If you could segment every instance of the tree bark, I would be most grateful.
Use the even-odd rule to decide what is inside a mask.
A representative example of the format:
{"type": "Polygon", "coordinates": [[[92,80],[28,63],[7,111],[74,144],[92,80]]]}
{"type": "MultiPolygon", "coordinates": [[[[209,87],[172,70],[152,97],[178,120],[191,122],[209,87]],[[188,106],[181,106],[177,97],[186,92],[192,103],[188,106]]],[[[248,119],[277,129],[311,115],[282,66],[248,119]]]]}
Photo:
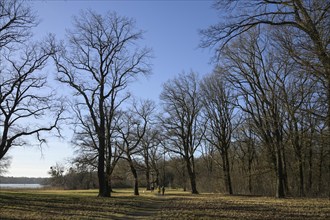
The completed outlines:
{"type": "Polygon", "coordinates": [[[199,193],[197,189],[196,178],[196,176],[194,167],[194,163],[192,160],[191,162],[189,158],[186,158],[186,162],[188,174],[190,179],[191,186],[191,190],[192,194],[197,194],[199,193]]]}
{"type": "Polygon", "coordinates": [[[228,155],[228,151],[226,149],[225,151],[222,155],[223,165],[224,181],[226,190],[227,193],[231,195],[233,194],[232,185],[231,183],[230,168],[228,155]]]}
{"type": "Polygon", "coordinates": [[[252,160],[248,159],[248,189],[250,194],[252,194],[252,174],[251,170],[252,171],[251,161],[252,160]]]}
{"type": "Polygon", "coordinates": [[[102,148],[100,143],[99,151],[98,164],[98,172],[97,170],[98,175],[99,187],[99,192],[98,196],[101,197],[107,197],[106,182],[105,174],[105,170],[104,166],[105,164],[104,151],[104,147],[102,148]]]}
{"type": "Polygon", "coordinates": [[[146,190],[151,190],[150,175],[150,168],[149,164],[148,153],[145,158],[146,168],[146,173],[145,171],[147,185],[146,188],[146,190]]]}
{"type": "Polygon", "coordinates": [[[278,146],[277,145],[276,154],[276,169],[276,198],[283,198],[285,197],[284,182],[283,163],[281,150],[280,148],[282,147],[278,146]]]}
{"type": "Polygon", "coordinates": [[[183,187],[183,191],[186,192],[187,191],[187,187],[186,174],[184,167],[183,165],[182,172],[182,179],[183,183],[182,181],[183,187]]]}
{"type": "Polygon", "coordinates": [[[307,190],[310,194],[311,193],[313,185],[313,179],[312,181],[313,172],[312,167],[313,169],[313,164],[312,160],[313,154],[311,143],[310,146],[308,158],[308,165],[309,169],[308,174],[308,181],[307,190]]]}
{"type": "Polygon", "coordinates": [[[134,178],[134,195],[138,196],[139,195],[139,191],[138,186],[139,188],[138,179],[138,175],[133,163],[133,162],[130,158],[129,161],[130,168],[134,178]]]}
{"type": "Polygon", "coordinates": [[[304,185],[304,178],[303,163],[302,158],[300,158],[298,159],[299,169],[299,193],[300,197],[304,197],[305,196],[304,185]]]}
{"type": "Polygon", "coordinates": [[[322,187],[323,169],[322,169],[324,161],[323,160],[323,144],[320,150],[319,166],[318,167],[319,171],[318,180],[318,194],[320,195],[322,192],[322,187]]]}
{"type": "Polygon", "coordinates": [[[106,178],[106,194],[110,196],[108,197],[111,197],[112,188],[111,183],[111,173],[112,175],[110,160],[111,157],[109,156],[111,155],[109,151],[108,156],[108,158],[106,160],[106,176],[105,174],[106,178]]]}
{"type": "Polygon", "coordinates": [[[283,146],[282,145],[281,153],[282,153],[283,169],[283,179],[284,189],[285,195],[288,195],[290,193],[289,190],[288,176],[287,169],[287,164],[285,150],[283,146]]]}

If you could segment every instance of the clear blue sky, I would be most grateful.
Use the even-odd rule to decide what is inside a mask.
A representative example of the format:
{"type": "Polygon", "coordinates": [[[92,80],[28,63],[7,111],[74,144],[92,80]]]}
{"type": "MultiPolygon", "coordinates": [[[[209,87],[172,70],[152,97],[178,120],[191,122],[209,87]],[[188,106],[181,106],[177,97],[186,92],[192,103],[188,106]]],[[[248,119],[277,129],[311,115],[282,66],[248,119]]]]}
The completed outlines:
{"type": "MultiPolygon", "coordinates": [[[[41,21],[40,25],[35,29],[36,37],[41,38],[48,33],[55,33],[58,39],[65,37],[65,29],[70,28],[73,15],[77,15],[81,9],[92,9],[102,14],[108,11],[115,11],[120,15],[127,16],[136,20],[138,28],[146,31],[141,46],[145,45],[153,49],[154,58],[152,61],[153,68],[151,77],[146,78],[142,78],[137,82],[132,85],[131,89],[135,96],[143,98],[148,98],[157,101],[162,88],[162,84],[179,73],[192,70],[202,75],[212,72],[213,66],[210,62],[212,52],[207,49],[201,50],[198,46],[200,39],[198,30],[206,27],[217,22],[218,18],[217,13],[212,7],[212,1],[201,0],[187,1],[179,1],[173,0],[163,1],[153,0],[145,1],[139,0],[123,1],[72,1],[68,0],[64,1],[41,1],[30,1],[31,6],[35,10],[41,21]]],[[[48,145],[43,148],[42,153],[38,147],[34,147],[16,148],[9,151],[9,155],[12,156],[12,163],[7,176],[47,177],[48,168],[58,162],[65,163],[65,160],[73,156],[74,150],[70,145],[70,134],[67,134],[68,138],[65,140],[60,140],[53,138],[48,140],[48,145]]],[[[49,74],[55,73],[54,68],[49,67],[50,71],[49,74]]]]}

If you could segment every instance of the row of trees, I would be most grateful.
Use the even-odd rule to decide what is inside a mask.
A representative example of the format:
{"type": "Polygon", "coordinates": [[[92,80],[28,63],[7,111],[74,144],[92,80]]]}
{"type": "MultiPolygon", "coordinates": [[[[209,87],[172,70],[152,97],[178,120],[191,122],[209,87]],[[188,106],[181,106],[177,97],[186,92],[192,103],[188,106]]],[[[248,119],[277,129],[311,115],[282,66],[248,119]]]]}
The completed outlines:
{"type": "MultiPolygon", "coordinates": [[[[224,72],[224,67],[200,80],[195,73],[182,74],[164,84],[163,91],[161,95],[162,107],[161,113],[157,113],[151,102],[143,102],[139,109],[136,102],[126,113],[122,111],[115,115],[116,126],[113,131],[113,161],[118,162],[126,159],[129,169],[122,164],[113,169],[109,180],[126,179],[131,175],[134,180],[134,194],[138,195],[139,180],[148,190],[153,186],[168,185],[187,188],[186,180],[190,181],[191,193],[198,193],[198,185],[205,191],[217,191],[229,193],[270,194],[276,192],[278,197],[289,195],[325,195],[328,186],[329,172],[327,168],[329,161],[326,138],[326,128],[322,119],[322,109],[323,101],[317,96],[322,89],[318,80],[308,77],[301,79],[300,72],[294,72],[294,66],[286,64],[290,59],[283,59],[284,64],[279,64],[279,58],[269,59],[269,53],[262,53],[246,53],[256,55],[259,59],[249,57],[244,64],[248,67],[254,66],[254,72],[224,72]],[[282,68],[291,70],[286,73],[282,68]],[[208,183],[205,187],[205,179],[208,183]]],[[[90,137],[86,137],[87,142],[77,144],[79,151],[83,145],[84,151],[73,161],[76,166],[90,167],[91,171],[97,168],[94,158],[97,158],[97,152],[90,143],[90,137]]],[[[245,36],[244,40],[249,44],[258,43],[245,36]]],[[[237,67],[227,60],[226,64],[232,68],[237,67]]],[[[244,63],[234,55],[236,61],[240,64],[244,63]]],[[[245,47],[254,51],[254,47],[245,47]]],[[[240,50],[240,58],[244,51],[240,50]]]]}
{"type": "MultiPolygon", "coordinates": [[[[2,56],[7,62],[1,73],[1,135],[0,160],[11,146],[26,144],[21,137],[35,134],[40,143],[44,142],[40,132],[56,129],[63,118],[63,104],[54,102],[52,94],[35,92],[45,86],[47,77],[39,74],[49,57],[53,59],[57,72],[56,80],[72,91],[69,112],[73,115],[74,135],[72,142],[76,147],[78,155],[72,162],[76,165],[69,171],[70,177],[84,178],[84,172],[92,177],[94,169],[97,174],[97,185],[87,177],[88,183],[99,186],[99,197],[110,197],[115,173],[122,169],[121,161],[126,161],[134,182],[134,194],[139,195],[140,174],[143,170],[147,190],[170,182],[168,176],[173,180],[181,180],[179,185],[185,188],[187,178],[192,193],[197,194],[201,179],[204,183],[204,190],[230,193],[243,193],[275,194],[277,198],[288,195],[323,194],[329,190],[330,174],[329,131],[329,16],[329,1],[273,1],[259,0],[253,1],[219,1],[214,5],[220,10],[224,6],[240,15],[226,19],[229,23],[221,23],[202,31],[204,47],[216,46],[217,51],[216,58],[217,64],[214,72],[201,78],[195,73],[183,73],[165,83],[160,98],[162,107],[157,109],[153,102],[146,100],[139,101],[132,99],[127,89],[130,83],[141,75],[150,74],[150,49],[138,47],[143,32],[136,30],[133,20],[110,13],[100,15],[92,11],[84,11],[74,19],[73,26],[64,41],[58,42],[51,36],[46,41],[26,50],[25,57],[20,56],[22,63],[10,60],[9,45],[20,45],[17,52],[27,43],[27,38],[7,38],[9,43],[4,43],[2,56]],[[55,114],[54,122],[47,126],[24,124],[27,118],[34,122],[51,111],[55,114]],[[165,167],[176,167],[171,172],[165,167]],[[245,10],[238,10],[243,6],[245,10]]],[[[3,18],[10,15],[17,19],[18,15],[27,13],[28,18],[34,19],[29,9],[21,1],[1,1],[3,18]]],[[[17,30],[27,30],[35,23],[19,20],[25,25],[14,26],[15,33],[28,37],[27,32],[17,30]]],[[[49,173],[58,180],[64,180],[62,170],[55,165],[49,173]]],[[[7,36],[13,23],[10,19],[1,30],[1,36],[7,36]]]]}
{"type": "MultiPolygon", "coordinates": [[[[249,8],[258,5],[257,15],[247,14],[231,18],[232,23],[223,23],[202,31],[204,37],[203,46],[217,45],[219,62],[214,72],[200,80],[195,73],[182,74],[164,84],[160,98],[162,103],[162,110],[156,114],[150,110],[149,115],[154,114],[156,120],[148,121],[129,123],[129,118],[125,118],[125,126],[115,118],[122,118],[114,113],[114,124],[109,123],[108,129],[112,131],[112,144],[108,151],[116,151],[115,158],[124,158],[128,161],[135,180],[135,194],[138,194],[138,177],[133,159],[145,161],[146,177],[149,187],[150,167],[159,175],[159,165],[153,160],[161,158],[161,154],[176,155],[183,159],[186,171],[189,178],[192,193],[198,193],[196,177],[196,154],[203,153],[197,158],[204,158],[210,167],[213,162],[221,167],[226,193],[233,194],[232,174],[235,165],[240,164],[249,177],[248,188],[251,194],[253,187],[253,175],[264,173],[270,183],[274,183],[274,190],[277,197],[283,197],[293,191],[303,197],[306,192],[311,193],[314,175],[318,175],[318,193],[329,178],[328,116],[327,91],[328,62],[324,62],[328,56],[328,1],[310,4],[301,1],[277,2],[262,1],[254,3],[242,1],[235,6],[249,8]],[[152,158],[149,152],[150,147],[156,149],[156,157],[152,158]],[[261,24],[272,25],[281,28],[270,28],[261,24]],[[152,141],[149,133],[154,134],[152,141]],[[258,159],[266,160],[262,164],[258,159]],[[273,11],[276,5],[278,11],[273,11]],[[307,43],[312,46],[306,48],[307,43]]],[[[220,8],[224,1],[219,1],[215,5],[220,8]]],[[[111,172],[108,172],[108,180],[111,181],[111,172]]],[[[231,7],[231,2],[227,2],[226,6],[231,7]]],[[[136,115],[142,117],[136,110],[136,115]]],[[[111,161],[110,157],[106,160],[111,161]]]]}
{"type": "MultiPolygon", "coordinates": [[[[305,134],[310,133],[315,134],[315,130],[322,134],[321,141],[326,144],[325,155],[329,156],[330,130],[330,88],[329,19],[329,12],[330,2],[326,0],[318,1],[307,1],[301,0],[279,1],[256,0],[252,2],[242,1],[223,1],[215,2],[215,7],[221,11],[232,10],[236,15],[230,17],[222,22],[210,27],[202,32],[204,38],[201,46],[216,46],[219,57],[224,55],[224,59],[233,65],[221,65],[229,75],[229,80],[237,89],[243,93],[243,98],[247,104],[242,110],[247,113],[258,128],[258,134],[269,147],[269,151],[274,151],[273,162],[276,170],[277,196],[283,197],[287,188],[287,180],[285,166],[285,133],[282,129],[285,125],[290,132],[290,141],[294,148],[294,153],[298,159],[300,184],[300,195],[304,194],[303,157],[303,150],[305,142],[305,134]],[[272,37],[263,37],[265,32],[271,33],[272,37]],[[250,31],[261,32],[254,36],[250,31]],[[251,42],[245,42],[244,37],[248,37],[251,42]],[[285,106],[285,111],[281,114],[281,108],[285,106]],[[304,112],[312,113],[312,117],[304,112]],[[313,124],[319,120],[319,125],[313,124]],[[315,92],[304,93],[311,90],[315,92]]],[[[330,167],[329,163],[324,165],[328,174],[330,167]]],[[[310,134],[307,140],[312,141],[310,134]]]]}

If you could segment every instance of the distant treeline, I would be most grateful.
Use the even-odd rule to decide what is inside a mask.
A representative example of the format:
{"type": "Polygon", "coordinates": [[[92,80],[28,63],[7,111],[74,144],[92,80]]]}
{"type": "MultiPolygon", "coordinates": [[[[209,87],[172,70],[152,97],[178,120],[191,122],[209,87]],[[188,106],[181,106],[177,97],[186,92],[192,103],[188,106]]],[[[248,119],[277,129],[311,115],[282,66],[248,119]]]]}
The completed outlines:
{"type": "Polygon", "coordinates": [[[42,184],[40,185],[46,184],[49,178],[38,178],[20,177],[8,177],[0,176],[0,184],[42,184]]]}

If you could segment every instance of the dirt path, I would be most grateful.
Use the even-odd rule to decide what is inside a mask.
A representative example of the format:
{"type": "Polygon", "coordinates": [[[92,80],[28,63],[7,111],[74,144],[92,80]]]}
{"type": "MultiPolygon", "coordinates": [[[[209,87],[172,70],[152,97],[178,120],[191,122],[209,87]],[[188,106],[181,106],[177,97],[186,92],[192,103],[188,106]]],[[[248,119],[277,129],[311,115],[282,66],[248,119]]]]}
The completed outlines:
{"type": "Polygon", "coordinates": [[[127,214],[127,219],[155,219],[159,218],[160,220],[160,213],[162,210],[163,205],[166,201],[166,197],[160,196],[154,196],[156,197],[145,198],[134,207],[134,212],[131,212],[127,214]]]}

